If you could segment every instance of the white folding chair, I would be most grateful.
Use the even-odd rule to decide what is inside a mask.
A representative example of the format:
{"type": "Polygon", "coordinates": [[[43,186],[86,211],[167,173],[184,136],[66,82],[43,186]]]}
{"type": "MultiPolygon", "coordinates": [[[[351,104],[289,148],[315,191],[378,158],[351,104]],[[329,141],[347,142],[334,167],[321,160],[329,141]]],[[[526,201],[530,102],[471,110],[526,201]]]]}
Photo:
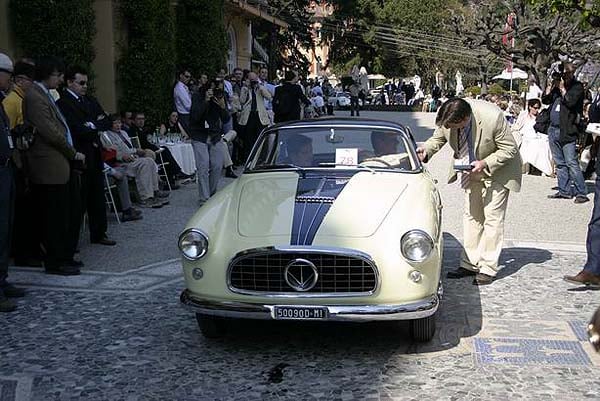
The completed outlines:
{"type": "Polygon", "coordinates": [[[166,166],[170,163],[164,161],[162,154],[165,149],[166,148],[159,148],[159,149],[155,151],[155,153],[160,161],[159,163],[157,160],[157,166],[158,164],[159,168],[158,176],[166,181],[167,185],[169,191],[172,191],[172,189],[169,178],[167,173],[166,166]]]}
{"type": "Polygon", "coordinates": [[[106,169],[103,171],[105,179],[105,183],[104,194],[106,205],[113,210],[116,219],[119,224],[122,222],[120,222],[119,213],[112,192],[112,190],[116,188],[116,185],[110,182],[110,179],[108,173],[110,169],[106,169]]]}

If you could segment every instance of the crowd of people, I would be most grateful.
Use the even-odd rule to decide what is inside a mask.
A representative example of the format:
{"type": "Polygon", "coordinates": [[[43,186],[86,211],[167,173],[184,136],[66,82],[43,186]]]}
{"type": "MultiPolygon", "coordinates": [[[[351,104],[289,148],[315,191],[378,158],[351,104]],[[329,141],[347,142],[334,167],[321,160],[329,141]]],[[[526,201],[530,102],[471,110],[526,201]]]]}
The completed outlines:
{"type": "MultiPolygon", "coordinates": [[[[213,78],[204,73],[195,78],[187,67],[178,70],[173,90],[173,110],[158,128],[147,127],[144,111],[138,110],[108,115],[95,97],[88,93],[89,75],[85,68],[75,65],[65,67],[58,59],[51,57],[14,61],[0,52],[0,90],[2,105],[0,109],[0,311],[13,311],[16,305],[8,298],[23,296],[23,291],[7,283],[7,267],[11,254],[18,266],[43,266],[47,274],[78,275],[84,263],[76,258],[82,222],[86,215],[91,243],[109,246],[117,244],[107,234],[106,187],[115,184],[122,222],[143,219],[141,208],[158,208],[168,205],[170,190],[179,188],[178,180],[193,178],[184,173],[168,148],[160,145],[157,137],[177,135],[191,143],[194,155],[199,204],[206,202],[216,191],[222,175],[236,179],[234,167],[246,161],[261,131],[271,124],[334,113],[328,98],[340,91],[326,80],[301,82],[297,72],[290,70],[276,84],[269,79],[269,71],[262,67],[256,72],[235,68],[229,76],[223,68],[213,78]]],[[[525,163],[519,168],[529,172],[529,164],[549,175],[557,174],[557,193],[548,196],[553,199],[574,199],[576,204],[589,201],[583,176],[592,172],[600,138],[591,144],[581,140],[586,120],[590,120],[592,100],[583,85],[575,80],[573,66],[566,63],[563,75],[549,85],[539,98],[529,99],[526,104],[519,97],[489,96],[484,99],[499,106],[513,134],[514,142],[525,163]],[[577,149],[592,148],[587,171],[580,170],[577,149]],[[541,111],[544,103],[548,111],[541,111]]],[[[409,103],[426,99],[412,81],[397,86],[392,82],[381,88],[381,102],[409,103]]],[[[351,115],[360,115],[360,102],[367,96],[359,78],[348,83],[351,115]]],[[[454,94],[444,95],[434,87],[430,96],[438,114],[454,103],[454,94]]],[[[462,124],[469,113],[460,110],[461,103],[447,108],[456,114],[442,125],[460,118],[462,124]]],[[[578,275],[570,279],[600,284],[600,272],[595,271],[582,278],[578,275]]],[[[495,275],[495,265],[489,262],[478,281],[485,282],[495,275]]],[[[429,157],[438,150],[431,142],[424,156],[429,157]]],[[[490,261],[498,251],[490,248],[490,261]]],[[[472,260],[465,268],[474,270],[472,260]]]]}

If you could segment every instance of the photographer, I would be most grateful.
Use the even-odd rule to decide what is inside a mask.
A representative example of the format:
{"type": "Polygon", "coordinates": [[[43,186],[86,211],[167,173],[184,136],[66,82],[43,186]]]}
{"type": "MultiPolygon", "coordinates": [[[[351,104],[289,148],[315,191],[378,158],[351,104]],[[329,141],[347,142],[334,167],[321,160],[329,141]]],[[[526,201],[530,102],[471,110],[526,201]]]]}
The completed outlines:
{"type": "Polygon", "coordinates": [[[222,152],[219,146],[223,132],[223,125],[227,123],[230,117],[225,102],[225,94],[220,82],[213,82],[206,91],[200,91],[193,95],[190,116],[190,135],[194,151],[198,180],[199,202],[204,203],[216,192],[218,183],[221,176],[224,162],[222,152]]]}
{"type": "Polygon", "coordinates": [[[575,197],[575,203],[584,203],[590,200],[586,195],[585,182],[579,164],[576,147],[579,131],[579,123],[582,116],[584,95],[583,85],[575,79],[574,75],[576,68],[572,63],[554,64],[551,70],[551,80],[542,97],[542,102],[550,106],[550,126],[548,130],[548,138],[550,147],[556,166],[559,192],[548,196],[552,199],[570,199],[575,197]]]}
{"type": "Polygon", "coordinates": [[[239,116],[239,125],[244,128],[241,128],[243,145],[242,158],[245,162],[259,134],[265,127],[269,125],[270,120],[265,105],[265,100],[271,100],[272,96],[265,86],[261,84],[259,79],[256,73],[250,72],[240,93],[241,112],[239,116]]]}

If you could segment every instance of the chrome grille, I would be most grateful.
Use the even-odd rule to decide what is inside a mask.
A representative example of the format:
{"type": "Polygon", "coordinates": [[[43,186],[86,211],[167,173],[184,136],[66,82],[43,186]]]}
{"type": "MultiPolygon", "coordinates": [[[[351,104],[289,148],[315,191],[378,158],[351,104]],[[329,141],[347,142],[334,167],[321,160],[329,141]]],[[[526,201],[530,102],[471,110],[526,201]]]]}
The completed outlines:
{"type": "Polygon", "coordinates": [[[232,290],[245,293],[285,293],[298,295],[309,294],[362,294],[374,292],[377,286],[377,272],[373,263],[369,259],[354,256],[326,253],[294,252],[275,252],[244,255],[233,260],[229,270],[229,283],[232,290]],[[295,259],[306,259],[314,264],[318,272],[318,279],[314,288],[301,294],[287,284],[284,275],[285,267],[295,259]]]}

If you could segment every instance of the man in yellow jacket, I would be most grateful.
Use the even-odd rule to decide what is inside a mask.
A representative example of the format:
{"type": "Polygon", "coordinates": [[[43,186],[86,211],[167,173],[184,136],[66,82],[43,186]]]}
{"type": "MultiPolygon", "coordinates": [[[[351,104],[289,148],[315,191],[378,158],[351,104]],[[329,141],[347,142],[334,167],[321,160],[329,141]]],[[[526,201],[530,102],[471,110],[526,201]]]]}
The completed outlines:
{"type": "Polygon", "coordinates": [[[521,183],[521,161],[518,149],[502,111],[494,104],[482,101],[455,98],[444,103],[439,110],[436,119],[437,128],[432,137],[416,150],[421,161],[427,161],[448,142],[454,152],[454,159],[450,167],[448,183],[457,182],[465,189],[464,236],[464,250],[461,256],[460,267],[448,273],[448,278],[459,278],[474,275],[474,285],[492,284],[499,269],[498,262],[502,247],[505,215],[510,191],[519,192],[521,183]]]}

